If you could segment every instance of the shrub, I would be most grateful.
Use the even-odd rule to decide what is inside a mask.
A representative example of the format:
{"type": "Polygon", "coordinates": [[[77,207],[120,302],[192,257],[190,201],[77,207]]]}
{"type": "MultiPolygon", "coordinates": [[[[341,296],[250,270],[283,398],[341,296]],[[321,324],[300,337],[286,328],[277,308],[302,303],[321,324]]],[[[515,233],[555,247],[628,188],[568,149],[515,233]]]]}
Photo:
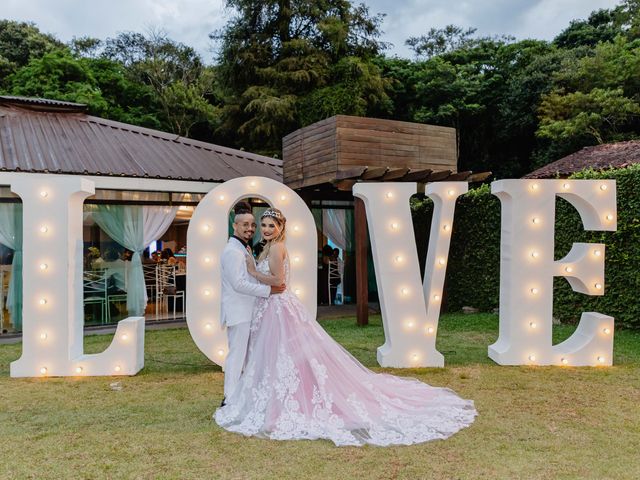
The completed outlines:
{"type": "MultiPolygon", "coordinates": [[[[554,282],[554,316],[564,322],[573,323],[579,320],[581,312],[594,311],[613,316],[617,323],[630,327],[640,328],[640,198],[640,163],[626,168],[601,171],[586,170],[573,175],[573,179],[615,179],[617,184],[618,228],[616,232],[586,232],[576,210],[567,202],[558,197],[556,204],[555,258],[561,260],[575,242],[605,243],[606,247],[605,274],[605,295],[600,297],[586,295],[574,292],[564,278],[556,278],[554,282]]],[[[472,306],[484,311],[490,311],[498,306],[499,296],[500,230],[500,203],[497,197],[493,196],[488,185],[483,185],[460,197],[457,204],[445,285],[446,307],[448,311],[458,311],[464,306],[472,306]]],[[[424,262],[428,240],[428,233],[432,212],[432,202],[428,198],[413,200],[412,207],[419,257],[424,262]]]]}

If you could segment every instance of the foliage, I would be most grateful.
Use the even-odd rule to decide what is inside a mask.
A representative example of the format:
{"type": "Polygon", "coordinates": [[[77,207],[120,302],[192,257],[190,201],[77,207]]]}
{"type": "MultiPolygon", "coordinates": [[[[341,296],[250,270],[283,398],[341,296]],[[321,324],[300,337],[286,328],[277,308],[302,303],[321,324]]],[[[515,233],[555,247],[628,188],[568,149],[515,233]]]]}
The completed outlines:
{"type": "Polygon", "coordinates": [[[534,152],[536,166],[542,165],[589,145],[638,138],[638,112],[640,108],[640,40],[628,41],[622,36],[618,36],[611,42],[598,44],[595,48],[588,50],[571,49],[562,60],[559,68],[553,75],[551,88],[540,97],[538,109],[539,122],[536,134],[541,141],[534,152]]]}
{"type": "Polygon", "coordinates": [[[147,36],[132,32],[120,33],[117,37],[107,39],[102,53],[103,57],[123,65],[129,80],[147,86],[154,92],[153,96],[159,110],[158,115],[161,129],[184,136],[192,136],[193,131],[211,130],[219,124],[219,114],[215,89],[215,73],[213,68],[205,66],[200,57],[193,48],[174,41],[161,32],[152,32],[147,36]]]}
{"type": "Polygon", "coordinates": [[[594,47],[598,44],[610,42],[620,35],[624,35],[629,40],[640,38],[640,0],[622,0],[619,5],[611,9],[602,9],[592,12],[587,20],[575,20],[554,39],[554,43],[562,48],[574,48],[582,46],[594,47]]]}
{"type": "Polygon", "coordinates": [[[416,52],[415,60],[385,57],[381,31],[383,15],[371,15],[367,7],[344,0],[228,0],[227,7],[234,17],[220,30],[210,35],[218,46],[214,65],[207,65],[192,47],[173,41],[160,31],[126,32],[105,40],[89,37],[74,38],[67,46],[38,30],[34,24],[0,21],[0,92],[39,95],[88,102],[93,113],[208,141],[271,155],[280,155],[282,137],[298,128],[336,114],[359,115],[456,127],[460,170],[492,171],[495,178],[517,177],[588,145],[639,137],[640,79],[640,0],[622,0],[613,8],[594,11],[586,20],[575,20],[551,42],[476,36],[475,29],[451,25],[429,29],[405,42],[416,52]],[[69,76],[71,84],[60,83],[69,76]]]}
{"type": "Polygon", "coordinates": [[[158,123],[155,117],[147,112],[153,108],[151,91],[145,87],[127,79],[120,65],[105,59],[85,59],[73,57],[68,50],[55,50],[31,61],[8,78],[6,90],[14,95],[41,97],[87,104],[92,114],[125,122],[157,128],[158,123]]]}
{"type": "Polygon", "coordinates": [[[640,105],[628,98],[624,97],[622,89],[608,90],[595,88],[588,93],[577,92],[564,95],[556,93],[547,95],[540,106],[541,120],[537,134],[542,137],[573,144],[583,144],[594,139],[599,144],[609,141],[624,140],[625,136],[621,134],[621,128],[630,124],[634,124],[640,112],[640,105]]]}
{"type": "Polygon", "coordinates": [[[238,13],[226,26],[224,30],[212,35],[220,44],[218,63],[219,80],[225,96],[224,119],[220,132],[230,142],[267,153],[280,152],[282,136],[306,124],[339,113],[363,115],[387,101],[378,69],[371,60],[384,46],[377,40],[381,16],[370,17],[367,9],[364,5],[352,6],[347,0],[296,0],[284,1],[228,0],[227,5],[238,13]]]}
{"type": "Polygon", "coordinates": [[[473,35],[478,30],[475,28],[464,29],[455,25],[448,25],[442,29],[432,28],[426,34],[419,37],[411,37],[404,42],[414,51],[416,57],[424,57],[428,59],[435,56],[467,47],[474,43],[473,35]]]}
{"type": "Polygon", "coordinates": [[[581,311],[597,311],[614,317],[617,323],[640,329],[640,304],[637,299],[637,294],[640,290],[640,274],[637,267],[640,263],[640,164],[635,164],[627,168],[600,171],[586,170],[570,177],[578,179],[612,179],[616,180],[617,198],[617,232],[585,232],[576,211],[566,202],[559,202],[556,227],[556,252],[563,255],[570,250],[571,243],[581,241],[606,244],[605,289],[604,295],[599,297],[586,296],[573,292],[566,282],[561,282],[555,290],[554,305],[555,315],[564,320],[577,321],[581,311]]]}
{"type": "Polygon", "coordinates": [[[8,20],[0,20],[0,89],[4,86],[4,79],[19,68],[27,64],[31,59],[38,58],[53,50],[63,48],[63,44],[51,35],[41,33],[36,26],[32,23],[17,22],[8,20]]]}
{"type": "MultiPolygon", "coordinates": [[[[570,177],[580,179],[615,179],[617,184],[617,232],[585,232],[576,210],[564,200],[558,199],[556,203],[556,259],[562,258],[575,242],[605,243],[606,249],[605,296],[588,296],[573,292],[567,282],[560,278],[556,279],[554,291],[554,316],[563,321],[575,323],[583,311],[596,311],[615,317],[617,324],[640,329],[640,305],[637,301],[637,293],[640,289],[640,275],[636,266],[640,264],[640,163],[626,168],[606,170],[601,172],[588,170],[570,177]]],[[[500,205],[498,199],[490,193],[489,187],[485,185],[462,196],[457,203],[447,270],[446,300],[449,311],[458,311],[464,306],[472,306],[487,312],[498,306],[499,295],[500,231],[500,205]]],[[[416,228],[430,225],[432,207],[431,200],[413,201],[412,210],[416,228]]],[[[417,244],[420,258],[425,259],[428,238],[418,236],[417,244]]]]}

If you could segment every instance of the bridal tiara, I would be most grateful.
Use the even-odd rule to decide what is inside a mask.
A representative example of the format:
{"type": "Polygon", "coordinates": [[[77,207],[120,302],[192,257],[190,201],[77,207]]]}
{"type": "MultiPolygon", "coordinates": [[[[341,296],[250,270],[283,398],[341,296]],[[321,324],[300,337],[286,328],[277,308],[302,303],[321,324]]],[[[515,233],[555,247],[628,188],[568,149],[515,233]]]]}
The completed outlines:
{"type": "Polygon", "coordinates": [[[261,218],[268,217],[277,218],[275,219],[282,220],[283,218],[282,214],[278,211],[271,209],[267,209],[261,216],[261,218]]]}

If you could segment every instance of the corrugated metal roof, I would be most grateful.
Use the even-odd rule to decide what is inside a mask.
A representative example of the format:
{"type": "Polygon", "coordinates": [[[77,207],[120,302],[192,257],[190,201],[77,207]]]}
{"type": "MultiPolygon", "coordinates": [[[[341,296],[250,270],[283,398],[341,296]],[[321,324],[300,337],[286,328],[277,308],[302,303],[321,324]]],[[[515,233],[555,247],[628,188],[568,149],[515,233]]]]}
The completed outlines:
{"type": "Polygon", "coordinates": [[[524,176],[523,178],[548,178],[561,177],[566,178],[572,174],[588,168],[592,168],[598,170],[603,170],[609,168],[623,168],[636,163],[640,163],[640,141],[633,140],[608,144],[586,147],[576,152],[544,166],[524,176]]]}
{"type": "Polygon", "coordinates": [[[264,156],[185,138],[167,133],[83,114],[83,105],[42,99],[30,99],[0,96],[0,170],[74,174],[119,176],[220,182],[243,176],[256,175],[282,181],[282,161],[264,156]]]}

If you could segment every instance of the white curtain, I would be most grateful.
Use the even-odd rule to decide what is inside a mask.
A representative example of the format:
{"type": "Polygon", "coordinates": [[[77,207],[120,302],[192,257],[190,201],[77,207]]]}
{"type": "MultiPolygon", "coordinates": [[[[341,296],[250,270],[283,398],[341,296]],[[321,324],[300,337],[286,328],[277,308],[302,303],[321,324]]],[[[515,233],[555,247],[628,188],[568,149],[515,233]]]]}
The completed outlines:
{"type": "Polygon", "coordinates": [[[127,309],[130,316],[143,316],[146,307],[147,297],[141,258],[141,254],[148,244],[160,238],[168,229],[175,217],[178,207],[160,206],[133,206],[111,205],[96,205],[93,209],[93,219],[104,232],[115,241],[124,247],[134,252],[132,258],[128,279],[127,298],[127,309]]]}
{"type": "Polygon", "coordinates": [[[11,274],[7,297],[7,308],[10,312],[12,324],[16,330],[21,330],[22,318],[22,238],[23,234],[22,223],[22,204],[12,203],[0,203],[0,243],[13,250],[14,254],[11,266],[11,274]]]}
{"type": "Polygon", "coordinates": [[[351,223],[347,221],[347,211],[344,209],[322,209],[323,219],[323,232],[336,246],[342,250],[350,251],[352,242],[352,232],[351,223]]]}

